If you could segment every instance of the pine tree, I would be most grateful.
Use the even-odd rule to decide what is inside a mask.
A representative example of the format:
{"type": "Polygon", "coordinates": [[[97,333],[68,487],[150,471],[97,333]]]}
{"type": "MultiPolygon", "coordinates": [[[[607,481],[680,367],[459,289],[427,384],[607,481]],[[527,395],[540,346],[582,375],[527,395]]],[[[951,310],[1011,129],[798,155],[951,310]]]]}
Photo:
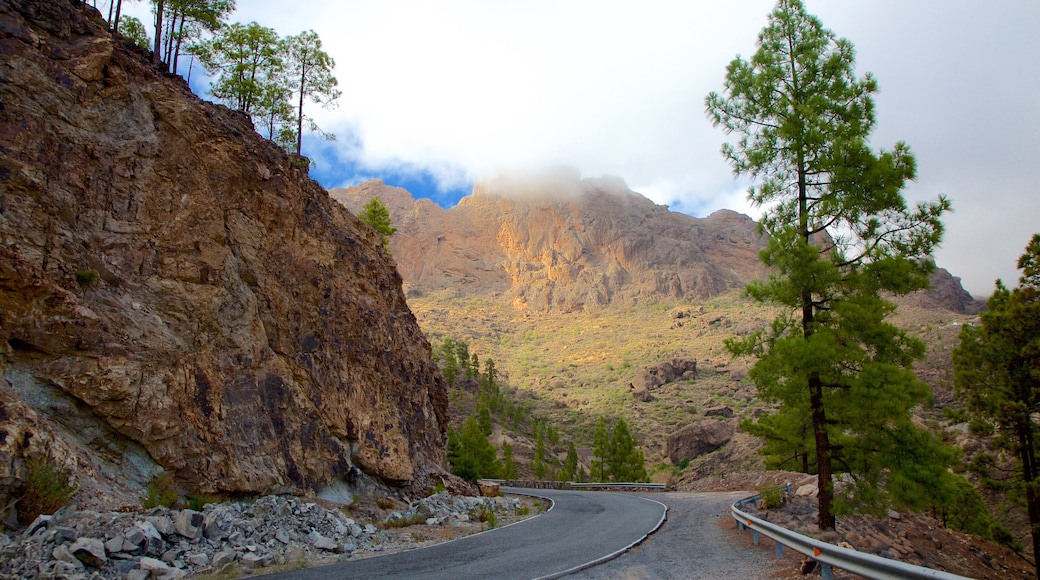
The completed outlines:
{"type": "Polygon", "coordinates": [[[938,441],[917,429],[910,421],[910,409],[927,401],[931,391],[913,375],[911,363],[925,354],[923,344],[886,321],[895,307],[880,296],[899,295],[926,287],[934,264],[931,253],[942,237],[941,215],[951,208],[946,198],[909,209],[901,192],[906,181],[915,178],[916,164],[907,144],[899,143],[890,151],[873,152],[867,139],[875,124],[873,96],[878,85],[871,75],[855,77],[853,44],[829,31],[796,0],[780,0],[759,36],[757,51],[748,62],[738,57],[726,69],[725,96],[712,92],[706,99],[707,112],[713,123],[739,138],[721,149],[736,173],[750,176],[756,183],[747,196],[753,204],[766,208],[760,225],[768,240],[761,259],[773,272],[768,280],[748,286],[751,297],[786,308],[769,329],[727,343],[733,354],[759,357],[749,375],[765,401],[781,403],[775,418],[757,422],[775,461],[791,460],[819,476],[819,528],[834,530],[836,512],[858,507],[876,509],[888,502],[912,502],[924,495],[951,456],[938,441]],[[855,475],[846,495],[835,499],[833,482],[836,471],[855,475]]]}
{"type": "Polygon", "coordinates": [[[578,465],[578,459],[576,449],[572,441],[568,442],[567,453],[562,472],[562,477],[564,481],[574,481],[578,465]]]}
{"type": "Polygon", "coordinates": [[[513,458],[513,447],[507,442],[503,442],[502,447],[502,466],[503,464],[502,475],[503,479],[509,480],[513,480],[517,479],[519,475],[518,468],[513,458]]]}
{"type": "Polygon", "coordinates": [[[547,472],[547,468],[545,462],[545,445],[542,430],[537,429],[536,437],[534,458],[531,465],[538,479],[544,479],[547,472]]]}
{"type": "MultiPolygon", "coordinates": [[[[1031,530],[1034,554],[1040,554],[1040,461],[1038,457],[1038,434],[1040,430],[1040,304],[1040,234],[1035,234],[1017,264],[1023,272],[1018,288],[1010,290],[999,280],[978,326],[966,325],[962,328],[959,345],[953,352],[955,386],[959,397],[966,400],[968,410],[974,420],[997,425],[996,443],[1016,457],[1017,485],[1013,490],[1024,497],[1031,530]]],[[[1040,559],[1036,571],[1040,578],[1040,559]]]]}
{"type": "Polygon", "coordinates": [[[612,480],[620,482],[634,482],[643,481],[648,478],[644,465],[644,457],[642,451],[638,449],[636,441],[629,431],[627,424],[623,419],[618,419],[611,435],[611,440],[608,463],[612,480]]]}
{"type": "Polygon", "coordinates": [[[382,243],[384,249],[389,249],[389,239],[398,229],[393,227],[389,211],[385,204],[377,197],[372,197],[365,205],[357,217],[364,223],[375,230],[381,235],[382,243]]]}
{"type": "Polygon", "coordinates": [[[291,79],[292,92],[298,96],[296,112],[297,132],[297,141],[295,145],[295,155],[300,156],[302,147],[302,136],[305,120],[311,130],[318,132],[326,139],[333,140],[336,136],[324,132],[310,119],[304,115],[304,105],[307,100],[327,108],[332,106],[341,93],[337,88],[338,80],[331,74],[336,62],[322,50],[322,43],[319,37],[312,29],[295,36],[287,37],[282,44],[282,53],[286,64],[287,78],[291,79]]]}
{"type": "Polygon", "coordinates": [[[476,417],[471,415],[463,424],[459,433],[449,429],[448,456],[452,473],[466,480],[473,481],[482,478],[497,478],[501,471],[501,466],[497,457],[497,451],[481,430],[476,417]]]}
{"type": "Polygon", "coordinates": [[[605,418],[601,417],[595,429],[593,439],[593,459],[591,467],[592,472],[591,475],[596,481],[603,482],[608,481],[608,462],[610,454],[611,441],[610,434],[607,429],[605,418]]]}

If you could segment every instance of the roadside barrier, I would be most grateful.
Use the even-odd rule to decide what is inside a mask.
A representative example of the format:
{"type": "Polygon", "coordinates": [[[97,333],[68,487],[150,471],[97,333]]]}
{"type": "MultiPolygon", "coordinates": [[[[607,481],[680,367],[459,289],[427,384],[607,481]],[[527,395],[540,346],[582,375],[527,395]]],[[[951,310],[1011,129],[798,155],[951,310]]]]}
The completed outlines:
{"type": "Polygon", "coordinates": [[[503,486],[534,489],[581,490],[624,490],[655,491],[665,491],[667,488],[666,484],[660,483],[639,482],[623,483],[583,483],[552,481],[521,480],[484,479],[483,481],[495,482],[503,486]]]}
{"type": "MultiPolygon", "coordinates": [[[[836,568],[860,575],[866,578],[887,580],[922,579],[965,580],[965,577],[924,567],[912,565],[816,540],[754,517],[742,511],[741,507],[760,499],[759,494],[738,501],[731,505],[731,513],[741,531],[748,527],[752,530],[754,546],[759,544],[759,533],[769,537],[776,543],[776,559],[782,558],[784,545],[820,563],[823,580],[831,580],[831,567],[836,568]]],[[[789,485],[785,491],[790,494],[791,489],[789,485]]]]}

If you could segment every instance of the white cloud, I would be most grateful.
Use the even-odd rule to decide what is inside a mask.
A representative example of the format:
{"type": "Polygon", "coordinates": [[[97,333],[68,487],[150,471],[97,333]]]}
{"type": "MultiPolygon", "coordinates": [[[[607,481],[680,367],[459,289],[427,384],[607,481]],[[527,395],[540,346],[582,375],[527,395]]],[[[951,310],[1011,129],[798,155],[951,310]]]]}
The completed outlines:
{"type": "MultiPolygon", "coordinates": [[[[412,168],[427,170],[450,189],[505,169],[539,168],[560,163],[579,167],[585,176],[615,175],[659,203],[699,215],[724,207],[755,215],[717,149],[726,136],[707,122],[702,101],[709,91],[721,89],[726,66],[738,53],[749,57],[773,0],[712,1],[648,0],[641,2],[574,0],[446,0],[438,2],[391,0],[297,0],[289,10],[281,0],[240,0],[235,19],[274,27],[283,35],[316,29],[333,58],[343,94],[336,109],[310,111],[324,128],[339,134],[341,154],[371,173],[412,168]]],[[[1040,229],[1036,135],[1040,134],[1040,44],[1035,39],[1040,3],[996,0],[982,4],[965,0],[874,0],[870,2],[807,0],[807,6],[827,27],[856,44],[860,72],[872,71],[879,80],[877,146],[890,147],[896,140],[907,140],[919,158],[919,180],[906,192],[910,199],[930,199],[945,192],[955,205],[938,263],[962,277],[972,293],[989,293],[994,279],[1017,280],[1014,264],[1030,235],[1040,229]]],[[[147,13],[142,4],[128,7],[147,13]]]]}

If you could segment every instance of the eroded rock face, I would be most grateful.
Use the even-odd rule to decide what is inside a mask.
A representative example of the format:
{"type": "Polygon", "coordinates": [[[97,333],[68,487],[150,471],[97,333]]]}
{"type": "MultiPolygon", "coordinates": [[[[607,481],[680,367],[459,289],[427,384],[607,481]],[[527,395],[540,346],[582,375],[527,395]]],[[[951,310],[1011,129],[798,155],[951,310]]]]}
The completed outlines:
{"type": "Polygon", "coordinates": [[[258,136],[245,116],[195,98],[181,79],[158,74],[135,48],[107,34],[95,11],[64,0],[0,0],[0,416],[0,492],[16,487],[24,456],[44,452],[71,464],[80,476],[121,478],[139,486],[162,468],[175,472],[180,487],[197,493],[281,491],[289,487],[318,488],[355,466],[389,482],[421,484],[443,468],[447,399],[444,381],[430,359],[430,347],[403,299],[402,281],[376,235],[342,207],[275,146],[258,136]]]}

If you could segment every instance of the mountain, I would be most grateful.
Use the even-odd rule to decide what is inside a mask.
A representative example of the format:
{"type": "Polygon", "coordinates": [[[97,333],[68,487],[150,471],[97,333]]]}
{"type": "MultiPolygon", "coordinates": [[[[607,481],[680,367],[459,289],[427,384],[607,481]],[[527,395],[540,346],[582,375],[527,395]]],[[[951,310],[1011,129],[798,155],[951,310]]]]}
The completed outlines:
{"type": "Polygon", "coordinates": [[[511,303],[517,310],[572,312],[594,310],[612,304],[656,303],[665,300],[702,300],[765,275],[757,256],[762,244],[754,222],[746,216],[724,210],[701,219],[671,211],[630,190],[619,178],[582,179],[575,171],[560,169],[537,176],[507,176],[477,183],[472,193],[447,211],[426,200],[414,200],[408,192],[373,180],[352,188],[331,190],[329,194],[355,212],[374,196],[386,203],[398,232],[391,239],[390,246],[410,296],[445,290],[468,295],[495,295],[511,303]]]}
{"type": "MultiPolygon", "coordinates": [[[[717,211],[702,219],[671,211],[630,190],[620,178],[581,178],[576,171],[560,167],[537,176],[509,175],[477,183],[471,195],[463,198],[454,208],[443,209],[427,199],[414,199],[409,192],[374,179],[349,188],[332,189],[329,194],[356,214],[374,196],[386,203],[397,231],[389,245],[411,298],[440,292],[452,296],[488,296],[509,304],[518,311],[547,312],[590,312],[606,306],[702,301],[767,275],[758,255],[764,243],[752,218],[729,210],[717,211]]],[[[933,277],[931,290],[898,299],[925,308],[939,308],[961,313],[976,313],[981,307],[962,287],[959,279],[940,267],[933,277]]]]}
{"type": "Polygon", "coordinates": [[[24,485],[26,458],[44,454],[70,470],[80,486],[80,506],[132,500],[157,473],[171,472],[183,493],[256,493],[319,488],[360,471],[387,482],[422,490],[443,473],[448,398],[444,381],[431,359],[431,348],[406,304],[400,276],[378,237],[307,177],[306,164],[256,135],[247,116],[196,98],[182,79],[153,70],[144,53],[109,32],[95,9],[66,0],[0,0],[0,420],[0,506],[24,485]]]}

